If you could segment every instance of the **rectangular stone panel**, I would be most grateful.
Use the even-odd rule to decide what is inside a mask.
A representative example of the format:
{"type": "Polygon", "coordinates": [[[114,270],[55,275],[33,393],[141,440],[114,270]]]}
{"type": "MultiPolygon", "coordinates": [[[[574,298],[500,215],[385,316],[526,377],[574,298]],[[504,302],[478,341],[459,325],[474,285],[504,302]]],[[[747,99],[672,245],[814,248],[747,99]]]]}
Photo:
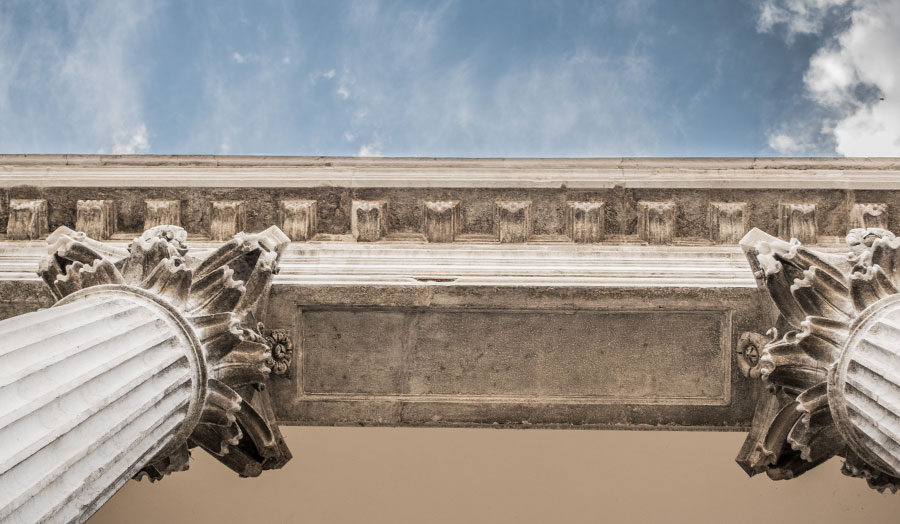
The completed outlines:
{"type": "Polygon", "coordinates": [[[602,403],[725,405],[730,401],[730,317],[727,311],[485,310],[451,310],[390,308],[377,310],[327,309],[300,311],[302,361],[299,372],[300,398],[404,398],[413,401],[450,401],[476,397],[479,402],[602,403]]]}

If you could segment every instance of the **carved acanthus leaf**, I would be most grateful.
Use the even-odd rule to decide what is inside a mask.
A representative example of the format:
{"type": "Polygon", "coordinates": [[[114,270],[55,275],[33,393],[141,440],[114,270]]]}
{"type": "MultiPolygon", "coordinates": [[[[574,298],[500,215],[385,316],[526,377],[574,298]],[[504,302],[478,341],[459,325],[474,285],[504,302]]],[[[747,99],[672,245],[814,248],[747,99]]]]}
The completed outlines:
{"type": "Polygon", "coordinates": [[[761,280],[780,313],[779,328],[787,330],[782,337],[777,334],[760,348],[761,335],[745,334],[739,346],[741,365],[747,376],[760,379],[766,390],[761,391],[750,433],[736,461],[750,474],[765,472],[774,479],[793,478],[836,455],[845,457],[845,474],[866,478],[873,488],[895,490],[900,482],[900,432],[896,431],[900,415],[893,407],[900,398],[900,375],[900,341],[882,336],[895,317],[900,319],[900,293],[900,272],[895,272],[894,260],[900,260],[900,241],[883,229],[854,230],[846,237],[851,250],[846,256],[823,253],[806,248],[793,238],[789,243],[753,229],[741,242],[751,264],[763,273],[761,280]],[[886,346],[873,350],[879,342],[886,346]],[[751,360],[747,354],[759,355],[751,360]]]}

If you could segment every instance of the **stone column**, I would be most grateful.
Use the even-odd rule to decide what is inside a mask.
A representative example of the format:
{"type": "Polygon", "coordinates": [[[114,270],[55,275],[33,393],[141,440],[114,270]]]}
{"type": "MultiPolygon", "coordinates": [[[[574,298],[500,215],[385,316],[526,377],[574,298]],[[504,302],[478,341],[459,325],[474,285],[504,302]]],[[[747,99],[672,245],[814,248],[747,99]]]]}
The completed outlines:
{"type": "Polygon", "coordinates": [[[206,366],[199,341],[175,310],[151,294],[123,287],[89,288],[68,296],[55,307],[0,322],[0,336],[3,340],[0,358],[0,452],[0,474],[4,488],[0,494],[0,522],[70,522],[86,512],[91,513],[157,454],[185,441],[199,421],[206,394],[206,366]]]}
{"type": "Polygon", "coordinates": [[[263,387],[272,367],[277,367],[260,324],[252,322],[254,310],[267,293],[279,255],[288,240],[276,227],[256,235],[240,234],[202,261],[187,256],[184,231],[168,225],[148,230],[124,251],[106,247],[64,227],[49,237],[50,251],[39,271],[59,301],[52,308],[0,321],[0,485],[0,523],[83,522],[132,477],[158,479],[169,472],[186,469],[190,447],[201,446],[243,476],[256,476],[263,470],[282,466],[290,457],[273,420],[263,387]]]}

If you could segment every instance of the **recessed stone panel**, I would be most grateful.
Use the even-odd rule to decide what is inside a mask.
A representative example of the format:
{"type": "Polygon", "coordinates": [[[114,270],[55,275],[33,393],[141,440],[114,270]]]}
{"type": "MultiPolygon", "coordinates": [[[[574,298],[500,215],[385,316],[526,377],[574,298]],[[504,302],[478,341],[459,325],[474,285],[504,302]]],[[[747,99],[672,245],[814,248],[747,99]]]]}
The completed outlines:
{"type": "Polygon", "coordinates": [[[367,397],[372,395],[427,400],[477,397],[484,402],[506,402],[526,398],[529,402],[717,405],[728,404],[730,387],[730,330],[727,312],[555,310],[536,311],[401,309],[375,310],[330,309],[301,311],[303,365],[300,378],[301,396],[367,397]]]}

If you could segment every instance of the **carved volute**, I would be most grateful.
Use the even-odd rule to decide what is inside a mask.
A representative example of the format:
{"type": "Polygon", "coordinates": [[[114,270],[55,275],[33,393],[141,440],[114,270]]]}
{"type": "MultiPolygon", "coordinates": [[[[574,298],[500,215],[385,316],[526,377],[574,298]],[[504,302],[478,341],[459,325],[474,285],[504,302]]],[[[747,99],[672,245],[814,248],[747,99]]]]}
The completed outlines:
{"type": "Polygon", "coordinates": [[[796,239],[786,242],[754,229],[740,241],[754,271],[780,313],[776,325],[770,331],[768,340],[759,341],[758,336],[746,336],[739,345],[743,369],[750,378],[759,378],[766,387],[758,401],[752,429],[736,461],[750,474],[765,472],[773,479],[793,478],[835,456],[845,457],[844,474],[865,478],[873,489],[896,491],[900,485],[900,291],[900,240],[884,229],[853,229],[847,237],[850,252],[843,255],[818,252],[802,246],[796,239]]]}

